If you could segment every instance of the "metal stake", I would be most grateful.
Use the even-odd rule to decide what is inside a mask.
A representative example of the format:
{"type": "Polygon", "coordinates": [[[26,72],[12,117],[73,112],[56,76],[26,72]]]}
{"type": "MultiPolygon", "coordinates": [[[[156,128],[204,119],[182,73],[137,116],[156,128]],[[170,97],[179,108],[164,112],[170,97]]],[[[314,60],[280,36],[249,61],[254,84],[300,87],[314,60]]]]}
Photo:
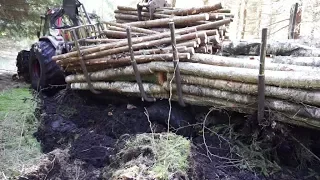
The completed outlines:
{"type": "Polygon", "coordinates": [[[74,38],[75,45],[78,53],[78,55],[80,59],[80,64],[83,71],[84,75],[89,87],[89,90],[93,93],[95,94],[99,94],[102,93],[94,89],[89,76],[88,73],[86,66],[84,62],[84,58],[83,55],[80,50],[80,46],[78,40],[77,34],[75,30],[76,29],[72,29],[72,33],[74,38]]]}
{"type": "Polygon", "coordinates": [[[267,28],[263,28],[262,31],[262,37],[260,49],[260,64],[258,80],[258,118],[257,116],[259,124],[261,124],[263,120],[264,116],[265,104],[265,61],[266,53],[267,35],[267,28]]]}
{"type": "Polygon", "coordinates": [[[135,74],[136,80],[138,84],[141,95],[143,99],[149,102],[156,101],[154,100],[156,99],[147,97],[146,93],[145,92],[143,87],[141,77],[137,66],[136,59],[135,61],[132,45],[131,32],[131,28],[129,27],[126,28],[127,34],[127,36],[129,49],[131,61],[132,66],[135,74]]]}
{"type": "Polygon", "coordinates": [[[178,97],[179,99],[179,103],[181,106],[185,106],[182,96],[181,79],[179,66],[178,62],[179,63],[178,51],[177,50],[175,34],[175,26],[174,22],[169,22],[169,25],[171,34],[171,38],[173,53],[173,61],[174,65],[175,77],[176,84],[178,97]]]}

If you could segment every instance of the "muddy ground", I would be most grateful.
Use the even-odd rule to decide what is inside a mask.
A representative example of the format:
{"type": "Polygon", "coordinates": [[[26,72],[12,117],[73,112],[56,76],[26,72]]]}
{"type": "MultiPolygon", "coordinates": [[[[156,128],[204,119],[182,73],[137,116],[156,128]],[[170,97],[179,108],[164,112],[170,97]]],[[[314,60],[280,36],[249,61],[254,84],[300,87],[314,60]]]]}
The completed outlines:
{"type": "MultiPolygon", "coordinates": [[[[143,103],[138,99],[125,97],[117,95],[105,95],[103,99],[86,93],[63,90],[54,96],[48,96],[41,94],[39,108],[35,113],[42,123],[34,135],[41,144],[42,151],[45,155],[39,163],[26,171],[25,175],[18,179],[100,179],[105,178],[106,171],[114,162],[114,157],[121,147],[122,142],[129,137],[139,133],[151,133],[150,123],[146,115],[147,111],[152,125],[152,132],[157,133],[168,131],[166,122],[169,109],[167,101],[155,104],[143,103]]],[[[270,127],[271,122],[261,130],[255,123],[255,116],[249,117],[239,114],[229,112],[228,114],[217,111],[213,111],[207,118],[205,133],[202,133],[203,128],[202,124],[209,109],[198,107],[188,107],[181,109],[177,104],[173,104],[171,124],[171,131],[190,139],[193,143],[190,161],[189,179],[252,179],[256,180],[265,179],[320,179],[320,165],[314,156],[320,156],[318,132],[306,129],[277,125],[275,129],[270,127]],[[296,137],[300,143],[295,142],[292,137],[296,137]],[[309,149],[315,154],[310,155],[309,149]]],[[[10,46],[3,46],[0,52],[0,91],[16,87],[27,86],[15,76],[15,54],[10,46]]]]}
{"type": "MultiPolygon", "coordinates": [[[[127,136],[133,136],[139,133],[151,133],[150,124],[145,113],[147,109],[154,133],[166,131],[166,115],[169,108],[166,101],[155,104],[143,103],[139,99],[123,97],[116,95],[103,98],[95,98],[92,94],[79,93],[68,90],[64,90],[52,97],[41,96],[42,104],[36,113],[42,123],[34,135],[41,144],[44,153],[48,154],[43,160],[38,170],[33,170],[19,179],[74,179],[74,177],[81,177],[81,179],[102,179],[105,169],[114,163],[113,158],[119,149],[119,143],[127,136]]],[[[316,179],[320,177],[315,172],[320,172],[317,160],[306,163],[296,159],[296,152],[288,137],[277,131],[265,131],[258,136],[265,137],[270,137],[270,139],[263,138],[265,148],[274,148],[272,152],[276,153],[280,159],[266,158],[257,152],[265,151],[257,147],[257,151],[248,151],[249,156],[244,153],[240,156],[234,150],[242,145],[235,146],[232,142],[232,137],[224,136],[222,131],[213,131],[211,127],[228,124],[238,124],[236,128],[240,140],[244,145],[254,134],[254,118],[232,113],[227,114],[216,111],[212,112],[207,121],[207,129],[205,134],[201,133],[203,118],[209,110],[199,107],[188,107],[181,109],[178,105],[173,104],[171,124],[171,130],[193,141],[192,151],[190,159],[190,170],[188,175],[190,179],[250,179],[254,180],[267,179],[316,179]],[[264,172],[270,172],[275,169],[279,170],[268,176],[264,172]],[[257,153],[254,160],[250,158],[253,153],[257,153]],[[273,161],[277,161],[278,168],[274,166],[273,161]],[[279,137],[275,138],[275,133],[279,133],[279,137]],[[249,136],[242,136],[244,131],[249,136]],[[313,170],[307,169],[314,166],[313,170]],[[194,125],[188,125],[187,121],[194,125]]],[[[302,149],[303,154],[308,153],[302,149]]],[[[317,154],[316,149],[311,149],[317,154]]],[[[308,130],[301,130],[307,132],[312,132],[308,130]]]]}
{"type": "Polygon", "coordinates": [[[0,71],[0,91],[2,91],[6,89],[10,89],[15,87],[19,87],[20,83],[16,81],[14,81],[12,76],[14,75],[11,73],[3,73],[5,72],[1,73],[0,71]]]}

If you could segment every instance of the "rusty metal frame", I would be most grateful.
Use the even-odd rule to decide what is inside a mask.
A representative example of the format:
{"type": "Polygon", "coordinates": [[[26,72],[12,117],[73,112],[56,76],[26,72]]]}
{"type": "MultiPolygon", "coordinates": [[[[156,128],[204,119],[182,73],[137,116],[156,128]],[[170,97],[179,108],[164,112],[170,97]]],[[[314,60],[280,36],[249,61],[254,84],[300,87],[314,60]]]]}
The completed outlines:
{"type": "Polygon", "coordinates": [[[128,45],[130,54],[131,62],[135,75],[136,79],[137,82],[139,87],[140,93],[143,99],[149,102],[151,102],[156,101],[154,100],[156,99],[147,97],[147,96],[144,90],[142,83],[141,76],[138,69],[136,61],[134,57],[134,55],[132,45],[131,32],[131,28],[129,27],[126,28],[127,33],[128,45]]]}
{"type": "Polygon", "coordinates": [[[175,31],[175,26],[174,22],[169,22],[169,25],[171,34],[171,38],[173,53],[173,60],[175,75],[175,80],[177,89],[178,99],[179,97],[178,101],[181,106],[185,106],[185,104],[183,100],[183,97],[181,83],[181,78],[179,66],[179,60],[177,48],[176,42],[175,31]]]}

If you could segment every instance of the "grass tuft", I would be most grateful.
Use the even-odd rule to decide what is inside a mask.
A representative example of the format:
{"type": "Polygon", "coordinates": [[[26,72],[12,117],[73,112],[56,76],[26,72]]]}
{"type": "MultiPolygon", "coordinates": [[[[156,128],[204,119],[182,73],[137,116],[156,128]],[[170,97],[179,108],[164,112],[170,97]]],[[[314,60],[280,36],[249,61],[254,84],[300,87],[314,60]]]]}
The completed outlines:
{"type": "Polygon", "coordinates": [[[172,177],[178,175],[186,177],[189,169],[189,159],[191,150],[191,146],[190,141],[181,136],[176,135],[171,133],[164,133],[160,134],[139,134],[134,137],[130,138],[125,144],[125,145],[117,155],[118,167],[113,171],[112,178],[136,178],[140,176],[151,179],[163,180],[172,179],[172,177]]]}
{"type": "Polygon", "coordinates": [[[13,89],[2,92],[0,92],[0,163],[0,177],[5,179],[9,177],[18,176],[41,155],[40,146],[39,144],[33,136],[33,134],[36,130],[37,126],[37,122],[34,113],[37,106],[37,103],[34,99],[29,89],[25,88],[16,88],[18,89],[13,89]]]}

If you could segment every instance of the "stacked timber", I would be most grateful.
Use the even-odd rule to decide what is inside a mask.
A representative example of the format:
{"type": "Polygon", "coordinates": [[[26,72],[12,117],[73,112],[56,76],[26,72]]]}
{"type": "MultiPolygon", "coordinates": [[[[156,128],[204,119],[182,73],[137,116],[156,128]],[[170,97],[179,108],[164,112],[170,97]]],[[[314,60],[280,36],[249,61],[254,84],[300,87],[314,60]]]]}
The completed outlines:
{"type": "MultiPolygon", "coordinates": [[[[116,36],[111,33],[104,32],[107,37],[98,39],[89,39],[85,41],[97,44],[81,47],[80,53],[75,51],[53,57],[54,61],[71,74],[66,77],[66,81],[73,90],[90,90],[92,85],[94,90],[121,93],[130,96],[142,97],[141,88],[150,99],[170,99],[174,101],[181,100],[187,104],[207,106],[250,114],[254,113],[257,109],[257,105],[259,62],[255,57],[228,57],[208,54],[205,48],[199,46],[213,39],[222,47],[222,52],[227,52],[229,56],[248,55],[256,56],[258,51],[259,43],[247,53],[235,53],[239,43],[225,42],[221,43],[219,28],[232,23],[232,18],[228,18],[211,21],[208,12],[217,11],[207,7],[184,10],[178,9],[161,9],[156,12],[157,19],[134,22],[130,20],[124,23],[106,22],[107,30],[122,32],[122,36],[116,36]],[[136,73],[133,65],[127,38],[128,25],[132,32],[132,53],[137,65],[136,73]],[[175,36],[176,46],[172,45],[172,34],[167,30],[171,21],[176,24],[175,36]],[[180,80],[176,79],[177,68],[175,68],[173,59],[179,58],[178,64],[180,73],[180,80]],[[82,65],[82,60],[89,74],[87,78],[82,65]],[[137,79],[137,71],[141,77],[142,83],[140,86],[137,79]],[[187,22],[192,25],[185,27],[181,26],[187,22]],[[176,57],[174,52],[174,46],[178,52],[176,57]],[[165,17],[159,15],[170,15],[170,19],[165,17]],[[183,92],[179,98],[179,92],[183,92]]],[[[299,61],[291,59],[299,57],[288,57],[283,62],[267,59],[265,67],[266,97],[266,111],[271,111],[274,115],[275,120],[306,127],[320,129],[320,70],[318,57],[302,57],[299,61]],[[307,62],[302,58],[309,58],[307,62]]],[[[301,49],[300,53],[308,53],[308,56],[317,56],[317,49],[311,49],[307,47],[301,49]]],[[[118,8],[117,14],[125,14],[124,11],[135,11],[135,8],[123,7],[118,8]]],[[[267,48],[267,52],[280,52],[270,42],[267,48]]],[[[221,9],[219,13],[229,12],[221,9]]],[[[116,16],[119,21],[120,16],[116,16]]]]}
{"type": "MultiPolygon", "coordinates": [[[[168,32],[169,30],[167,23],[168,20],[172,19],[175,23],[176,27],[179,28],[191,27],[197,25],[205,24],[218,21],[220,22],[224,20],[228,21],[232,21],[234,16],[229,9],[224,9],[220,3],[216,4],[211,6],[206,6],[195,8],[181,9],[183,8],[170,8],[166,7],[157,9],[153,16],[156,20],[150,21],[150,14],[146,11],[141,13],[142,17],[142,21],[138,21],[138,16],[137,9],[135,8],[120,6],[114,11],[115,17],[117,23],[123,23],[126,25],[134,26],[142,28],[147,28],[154,31],[161,32],[168,32]]],[[[196,52],[207,53],[212,51],[212,45],[214,50],[218,44],[221,40],[229,39],[228,31],[229,23],[224,23],[220,25],[215,27],[217,33],[208,34],[208,42],[202,42],[199,44],[199,48],[196,48],[196,52]]]]}

